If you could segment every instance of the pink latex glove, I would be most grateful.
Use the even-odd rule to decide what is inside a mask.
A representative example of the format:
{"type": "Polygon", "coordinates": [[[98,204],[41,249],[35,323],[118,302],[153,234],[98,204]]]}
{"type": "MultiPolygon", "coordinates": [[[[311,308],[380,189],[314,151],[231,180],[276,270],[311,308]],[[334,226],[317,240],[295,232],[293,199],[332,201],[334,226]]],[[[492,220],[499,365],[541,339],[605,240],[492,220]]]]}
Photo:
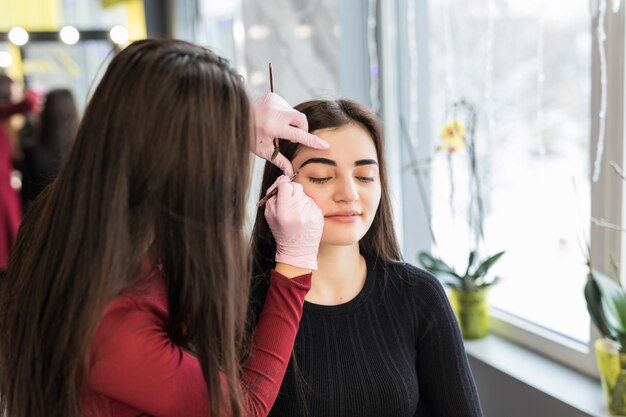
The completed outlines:
{"type": "Polygon", "coordinates": [[[322,212],[313,200],[304,193],[302,185],[291,181],[287,176],[283,175],[268,189],[268,193],[278,186],[278,193],[267,201],[264,214],[276,241],[277,249],[275,261],[306,269],[317,270],[317,256],[323,229],[324,220],[322,212]]]}
{"type": "Polygon", "coordinates": [[[272,156],[274,152],[274,138],[279,138],[302,144],[306,146],[318,149],[327,149],[330,144],[316,136],[308,133],[308,122],[304,114],[294,109],[281,97],[274,93],[269,93],[254,101],[253,106],[255,114],[255,136],[251,148],[253,153],[260,157],[273,163],[278,167],[288,176],[293,175],[293,169],[289,160],[280,153],[272,160],[272,156]]]}

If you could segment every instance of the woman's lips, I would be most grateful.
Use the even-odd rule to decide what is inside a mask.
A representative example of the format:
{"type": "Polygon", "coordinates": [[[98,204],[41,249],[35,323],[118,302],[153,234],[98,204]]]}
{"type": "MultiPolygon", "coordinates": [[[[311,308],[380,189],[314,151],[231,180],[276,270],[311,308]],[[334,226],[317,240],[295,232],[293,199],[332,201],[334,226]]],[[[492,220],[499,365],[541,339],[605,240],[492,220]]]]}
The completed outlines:
{"type": "Polygon", "coordinates": [[[343,212],[337,212],[325,215],[325,218],[331,221],[342,223],[352,223],[357,221],[361,218],[361,213],[354,211],[345,211],[343,212]]]}

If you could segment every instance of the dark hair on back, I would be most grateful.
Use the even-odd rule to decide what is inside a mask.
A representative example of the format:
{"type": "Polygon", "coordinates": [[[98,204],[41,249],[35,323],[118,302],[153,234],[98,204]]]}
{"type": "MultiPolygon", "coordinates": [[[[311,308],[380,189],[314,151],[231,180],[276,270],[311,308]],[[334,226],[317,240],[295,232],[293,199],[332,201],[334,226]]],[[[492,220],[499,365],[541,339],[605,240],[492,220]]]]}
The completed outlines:
{"type": "Polygon", "coordinates": [[[241,78],[221,57],[201,47],[181,41],[152,39],[132,43],[113,58],[85,111],[74,145],[58,176],[36,202],[24,220],[7,272],[0,283],[0,414],[15,417],[77,417],[81,415],[80,397],[89,369],[91,340],[107,304],[122,291],[137,285],[137,272],[148,248],[162,266],[169,308],[165,329],[175,343],[197,355],[207,386],[211,416],[221,416],[220,407],[234,417],[244,415],[239,380],[239,362],[243,341],[249,278],[247,246],[243,233],[244,210],[249,178],[250,103],[241,78]],[[229,383],[223,390],[220,371],[229,383]]]}
{"type": "Polygon", "coordinates": [[[75,99],[71,91],[67,89],[55,89],[50,91],[46,94],[45,99],[39,120],[38,137],[37,143],[48,147],[58,153],[57,157],[60,161],[67,154],[74,140],[78,126],[79,121],[79,117],[75,99]]]}
{"type": "Polygon", "coordinates": [[[31,203],[41,191],[58,173],[62,162],[66,158],[75,139],[79,121],[78,111],[72,92],[67,89],[56,89],[50,91],[46,94],[44,104],[40,115],[35,134],[26,136],[22,143],[24,153],[22,185],[23,206],[26,211],[31,203]]]}
{"type": "Polygon", "coordinates": [[[12,86],[14,81],[8,76],[0,71],[0,101],[10,101],[12,94],[12,86]]]}
{"type": "MultiPolygon", "coordinates": [[[[325,129],[339,128],[351,124],[359,125],[369,133],[374,143],[378,158],[381,187],[381,200],[370,229],[359,242],[360,252],[374,261],[398,261],[402,259],[393,224],[392,210],[387,182],[387,174],[384,151],[384,138],[381,124],[375,114],[359,103],[351,100],[341,99],[337,100],[314,100],[301,103],[294,108],[307,116],[309,132],[325,129]]],[[[269,270],[275,266],[276,242],[264,216],[264,207],[257,209],[255,222],[251,237],[251,251],[253,274],[251,302],[251,309],[249,319],[249,332],[253,329],[259,312],[263,304],[268,285],[269,270]]],[[[290,363],[293,373],[291,377],[295,385],[300,416],[308,416],[306,400],[305,387],[295,356],[292,352],[290,363]]],[[[268,162],[265,166],[259,198],[264,196],[267,190],[282,173],[280,169],[268,162]]],[[[292,161],[301,145],[287,141],[281,141],[280,152],[292,161]]]]}

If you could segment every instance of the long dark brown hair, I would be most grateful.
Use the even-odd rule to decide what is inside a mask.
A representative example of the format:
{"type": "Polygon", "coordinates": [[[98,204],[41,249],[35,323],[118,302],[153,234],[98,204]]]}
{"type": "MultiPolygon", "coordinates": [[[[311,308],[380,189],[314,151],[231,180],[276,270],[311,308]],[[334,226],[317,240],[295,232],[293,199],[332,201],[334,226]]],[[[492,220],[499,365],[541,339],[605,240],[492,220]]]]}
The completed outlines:
{"type": "Polygon", "coordinates": [[[67,89],[55,89],[48,92],[45,97],[44,103],[39,120],[39,125],[37,135],[37,143],[48,147],[56,153],[59,160],[63,159],[69,150],[74,140],[79,122],[78,112],[75,99],[71,91],[67,89]]]}
{"type": "MultiPolygon", "coordinates": [[[[381,200],[372,224],[367,232],[359,242],[360,252],[374,262],[401,260],[401,254],[393,226],[393,217],[387,181],[387,174],[384,151],[384,138],[381,125],[375,114],[359,103],[351,100],[341,99],[337,100],[318,100],[308,101],[295,106],[295,109],[305,114],[307,118],[310,133],[321,129],[338,128],[351,124],[357,124],[367,131],[375,144],[378,160],[381,185],[381,200]]],[[[275,266],[276,243],[264,215],[264,208],[260,207],[257,212],[251,238],[251,251],[253,274],[251,302],[251,313],[249,317],[249,331],[254,328],[254,324],[261,309],[268,286],[269,270],[275,266]]],[[[290,361],[299,407],[300,416],[307,416],[305,385],[293,352],[290,361]]],[[[260,199],[283,172],[268,161],[265,166],[260,194],[260,199]]],[[[294,159],[298,150],[301,145],[282,140],[280,150],[290,161],[294,159]]]]}
{"type": "Polygon", "coordinates": [[[12,90],[13,80],[2,72],[0,72],[0,101],[10,101],[12,94],[11,88],[12,90]]]}
{"type": "Polygon", "coordinates": [[[74,142],[79,122],[79,117],[75,99],[71,91],[67,89],[54,89],[46,94],[43,108],[40,115],[35,134],[23,141],[24,151],[24,160],[22,166],[22,194],[25,211],[41,191],[58,173],[63,160],[67,157],[69,150],[74,142]]]}
{"type": "Polygon", "coordinates": [[[90,342],[107,304],[122,291],[137,285],[137,271],[148,247],[162,266],[169,307],[166,329],[173,342],[197,354],[208,389],[208,402],[212,415],[219,416],[221,405],[236,417],[244,414],[239,384],[239,360],[246,314],[249,273],[246,242],[243,234],[244,208],[249,178],[250,103],[241,79],[224,59],[201,47],[175,40],[143,40],[131,44],[113,59],[87,107],[73,147],[56,180],[46,189],[25,218],[5,276],[0,284],[0,413],[13,417],[53,416],[58,417],[80,417],[80,394],[89,371],[90,342]],[[222,393],[219,371],[224,373],[229,383],[222,393]]]}

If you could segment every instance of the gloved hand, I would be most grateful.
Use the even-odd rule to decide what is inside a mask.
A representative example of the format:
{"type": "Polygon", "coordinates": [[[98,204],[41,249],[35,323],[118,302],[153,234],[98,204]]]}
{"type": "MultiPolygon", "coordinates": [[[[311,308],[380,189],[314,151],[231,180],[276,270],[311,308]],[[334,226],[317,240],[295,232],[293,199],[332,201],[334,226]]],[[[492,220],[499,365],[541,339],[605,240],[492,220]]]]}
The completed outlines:
{"type": "Polygon", "coordinates": [[[273,163],[278,167],[288,176],[293,175],[293,169],[289,160],[279,153],[272,161],[272,156],[274,152],[274,138],[279,138],[302,144],[317,149],[327,149],[330,144],[316,136],[308,133],[308,122],[305,115],[292,108],[284,99],[274,93],[269,93],[254,101],[253,106],[255,117],[255,136],[252,140],[251,149],[254,154],[273,163]]]}
{"type": "Polygon", "coordinates": [[[283,175],[268,189],[268,193],[278,186],[278,193],[267,201],[264,214],[276,241],[277,249],[275,261],[306,269],[317,270],[317,256],[323,229],[324,219],[321,210],[312,199],[305,194],[301,184],[291,182],[288,176],[283,175]]]}

